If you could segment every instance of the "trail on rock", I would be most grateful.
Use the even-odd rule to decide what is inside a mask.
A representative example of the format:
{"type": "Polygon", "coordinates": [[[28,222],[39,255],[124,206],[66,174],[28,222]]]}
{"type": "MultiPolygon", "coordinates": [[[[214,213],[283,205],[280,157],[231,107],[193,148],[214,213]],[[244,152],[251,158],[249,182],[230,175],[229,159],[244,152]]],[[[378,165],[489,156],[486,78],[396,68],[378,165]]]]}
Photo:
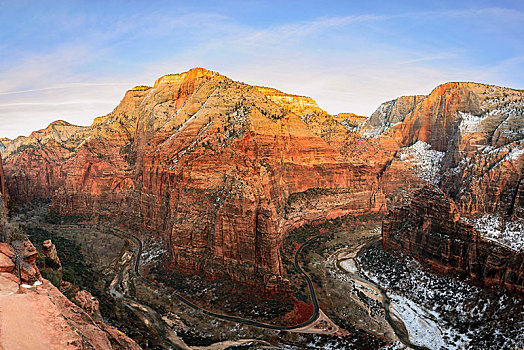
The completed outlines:
{"type": "Polygon", "coordinates": [[[60,313],[47,297],[42,297],[38,291],[27,290],[22,294],[17,294],[17,284],[9,278],[4,276],[0,276],[0,348],[12,350],[22,350],[30,349],[34,350],[65,349],[71,349],[75,348],[68,338],[78,338],[78,337],[64,319],[58,316],[60,313]]]}

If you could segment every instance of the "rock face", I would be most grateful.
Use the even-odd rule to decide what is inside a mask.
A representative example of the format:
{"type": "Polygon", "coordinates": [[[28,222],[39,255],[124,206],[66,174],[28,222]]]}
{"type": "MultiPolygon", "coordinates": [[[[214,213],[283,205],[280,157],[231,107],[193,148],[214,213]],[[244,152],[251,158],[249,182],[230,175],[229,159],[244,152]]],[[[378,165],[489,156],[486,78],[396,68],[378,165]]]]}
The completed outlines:
{"type": "Polygon", "coordinates": [[[524,155],[524,91],[473,83],[447,83],[436,88],[427,96],[405,97],[382,105],[359,129],[371,139],[391,139],[400,147],[384,172],[384,177],[390,176],[390,169],[406,167],[416,176],[442,189],[457,205],[461,215],[467,218],[483,235],[515,248],[523,247],[524,217],[523,181],[524,155]]]}
{"type": "Polygon", "coordinates": [[[53,244],[51,240],[45,240],[42,245],[42,256],[45,258],[44,265],[45,268],[50,268],[58,271],[62,269],[61,261],[60,260],[57,254],[56,248],[54,244],[53,244]]]}
{"type": "Polygon", "coordinates": [[[48,281],[44,280],[43,285],[39,286],[34,290],[25,288],[22,294],[17,293],[18,285],[15,275],[0,272],[0,322],[2,329],[0,336],[0,347],[7,349],[15,349],[19,348],[28,349],[41,348],[57,350],[68,349],[105,349],[136,350],[141,349],[135,342],[111,326],[93,319],[79,307],[70,301],[48,281]]]}
{"type": "Polygon", "coordinates": [[[524,295],[524,254],[494,242],[483,239],[478,231],[469,223],[461,218],[459,209],[452,200],[439,189],[429,186],[419,191],[409,205],[390,212],[382,227],[383,239],[383,246],[387,249],[393,249],[402,250],[428,265],[434,270],[444,273],[466,276],[473,280],[486,286],[500,286],[520,295],[524,295]]]}
{"type": "Polygon", "coordinates": [[[1,156],[1,152],[0,154],[0,203],[0,211],[4,211],[3,210],[7,204],[7,187],[5,179],[5,176],[2,163],[1,156]]]}
{"type": "Polygon", "coordinates": [[[432,151],[441,153],[440,159],[430,171],[434,172],[436,183],[457,202],[462,213],[468,216],[474,216],[497,212],[506,217],[523,216],[515,211],[520,211],[522,207],[522,190],[524,154],[524,91],[473,83],[448,83],[439,86],[427,96],[405,97],[385,104],[363,124],[374,126],[370,133],[377,137],[390,136],[402,147],[412,146],[419,142],[432,151]]]}
{"type": "Polygon", "coordinates": [[[11,243],[15,256],[11,257],[12,259],[16,261],[16,256],[19,256],[20,260],[21,280],[27,283],[31,284],[42,279],[41,273],[36,265],[36,261],[38,257],[38,252],[37,250],[29,239],[25,239],[23,240],[16,240],[11,243]]]}
{"type": "Polygon", "coordinates": [[[81,289],[77,291],[74,297],[74,302],[79,306],[85,311],[86,311],[88,315],[96,321],[103,321],[102,316],[100,312],[99,305],[99,301],[94,298],[90,292],[81,289]]]}
{"type": "Polygon", "coordinates": [[[13,259],[15,255],[13,249],[10,244],[4,242],[0,242],[0,272],[11,272],[14,270],[15,266],[13,259]]]}
{"type": "Polygon", "coordinates": [[[189,72],[161,77],[152,87],[138,87],[127,92],[118,107],[109,115],[99,118],[89,127],[77,127],[59,122],[24,140],[2,141],[10,194],[18,201],[32,201],[36,199],[52,199],[52,207],[63,215],[75,215],[103,221],[109,218],[126,223],[129,228],[162,236],[171,257],[180,268],[213,276],[227,275],[238,281],[265,280],[283,273],[280,257],[280,247],[285,234],[291,229],[308,221],[354,213],[385,211],[385,196],[376,175],[387,159],[374,163],[352,160],[347,150],[352,144],[346,128],[318,107],[312,99],[283,93],[277,90],[246,85],[205,69],[194,69],[189,72]],[[312,197],[298,195],[312,189],[321,189],[312,197]]]}
{"type": "Polygon", "coordinates": [[[2,163],[1,156],[0,159],[0,237],[6,237],[7,213],[7,201],[8,197],[7,192],[7,188],[2,163]]]}

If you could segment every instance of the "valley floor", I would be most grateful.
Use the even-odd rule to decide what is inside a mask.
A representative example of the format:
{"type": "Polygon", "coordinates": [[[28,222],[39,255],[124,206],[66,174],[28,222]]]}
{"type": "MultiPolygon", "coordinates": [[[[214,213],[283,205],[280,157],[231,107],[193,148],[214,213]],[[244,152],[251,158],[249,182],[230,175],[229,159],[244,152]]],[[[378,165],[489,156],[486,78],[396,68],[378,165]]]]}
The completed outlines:
{"type": "Polygon", "coordinates": [[[438,276],[428,271],[411,258],[400,254],[393,255],[383,250],[379,241],[363,249],[357,261],[364,276],[385,289],[391,299],[390,309],[395,316],[405,324],[410,341],[417,345],[432,349],[507,349],[522,348],[524,344],[524,301],[510,295],[503,289],[482,289],[460,280],[445,276],[438,276]]]}
{"type": "MultiPolygon", "coordinates": [[[[522,304],[503,294],[491,294],[449,278],[432,276],[410,259],[394,257],[380,249],[380,245],[372,242],[380,238],[380,227],[377,220],[369,218],[330,221],[319,226],[309,226],[295,233],[288,249],[321,232],[328,233],[301,253],[301,265],[313,281],[321,311],[348,333],[345,337],[266,330],[246,325],[211,318],[181,304],[171,296],[140,281],[133,272],[132,258],[136,248],[132,242],[100,226],[69,224],[52,224],[34,216],[28,225],[31,238],[38,248],[44,239],[51,238],[56,245],[64,267],[73,269],[78,283],[99,299],[102,313],[106,320],[133,338],[144,349],[297,349],[401,349],[409,346],[422,349],[497,348],[503,349],[522,345],[524,341],[518,330],[524,328],[522,304]],[[461,309],[457,301],[463,298],[465,306],[461,309]],[[438,300],[446,300],[439,308],[438,300]],[[474,322],[479,316],[482,323],[474,322]]],[[[284,263],[289,266],[288,277],[297,281],[295,293],[300,300],[308,297],[306,290],[300,288],[300,276],[295,275],[284,255],[284,263]]],[[[150,241],[142,259],[147,262],[155,261],[161,248],[150,241]]]]}

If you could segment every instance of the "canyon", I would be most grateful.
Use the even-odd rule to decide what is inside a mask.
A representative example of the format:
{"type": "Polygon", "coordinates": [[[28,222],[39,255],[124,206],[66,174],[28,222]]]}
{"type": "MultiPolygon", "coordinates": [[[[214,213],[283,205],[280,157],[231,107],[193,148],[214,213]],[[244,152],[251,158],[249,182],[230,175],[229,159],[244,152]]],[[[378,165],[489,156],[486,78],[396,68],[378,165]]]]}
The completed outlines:
{"type": "MultiPolygon", "coordinates": [[[[368,118],[345,112],[334,116],[321,109],[312,98],[289,94],[273,88],[244,84],[200,67],[187,72],[162,76],[151,86],[137,86],[126,92],[119,105],[109,114],[96,118],[90,126],[77,126],[60,120],[23,138],[0,139],[3,167],[0,162],[0,190],[2,194],[0,229],[6,229],[8,208],[12,203],[30,210],[45,205],[51,217],[83,224],[118,227],[157,247],[156,261],[165,269],[211,281],[224,279],[257,288],[262,293],[293,292],[294,278],[286,267],[287,253],[304,241],[293,241],[303,227],[320,227],[352,218],[370,225],[382,222],[382,246],[386,251],[408,254],[436,272],[451,275],[486,287],[501,288],[522,297],[524,278],[524,91],[468,82],[441,84],[427,95],[405,96],[384,103],[368,118]]],[[[44,249],[56,264],[54,245],[49,241],[44,249]]]]}
{"type": "Polygon", "coordinates": [[[393,150],[387,145],[382,147],[361,139],[354,144],[345,127],[319,108],[311,99],[235,82],[219,74],[203,69],[195,69],[188,72],[159,78],[152,87],[137,87],[127,92],[119,106],[111,113],[94,121],[90,127],[77,127],[62,121],[54,122],[45,129],[33,133],[28,137],[2,141],[6,173],[12,197],[20,203],[52,199],[52,208],[64,216],[74,215],[102,221],[108,217],[125,222],[137,231],[150,231],[162,238],[175,264],[189,272],[219,276],[225,274],[237,281],[262,280],[266,283],[274,276],[282,276],[282,269],[279,248],[286,233],[305,222],[354,213],[385,211],[385,195],[376,176],[388,161],[380,156],[393,150]],[[356,159],[352,147],[377,148],[378,156],[364,161],[356,159]]]}
{"type": "MultiPolygon", "coordinates": [[[[38,255],[37,250],[29,239],[21,237],[17,227],[7,220],[7,208],[1,204],[0,209],[0,229],[4,238],[0,244],[0,346],[4,348],[19,349],[25,348],[44,349],[141,349],[134,341],[110,325],[103,322],[101,317],[97,318],[91,313],[85,311],[93,302],[90,294],[81,307],[72,302],[47,280],[43,280],[36,262],[38,255]]],[[[4,186],[2,190],[2,203],[7,203],[7,193],[4,186]]],[[[0,161],[0,184],[4,184],[4,176],[0,161]]]]}

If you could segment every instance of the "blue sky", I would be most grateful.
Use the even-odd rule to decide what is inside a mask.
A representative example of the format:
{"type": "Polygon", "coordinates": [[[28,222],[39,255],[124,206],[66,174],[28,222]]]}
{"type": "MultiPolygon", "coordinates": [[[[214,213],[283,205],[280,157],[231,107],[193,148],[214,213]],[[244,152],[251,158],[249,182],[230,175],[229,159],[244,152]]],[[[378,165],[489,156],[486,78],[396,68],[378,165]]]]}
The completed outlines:
{"type": "Polygon", "coordinates": [[[165,74],[181,72],[199,66],[219,72],[235,80],[274,87],[289,92],[311,96],[330,113],[351,112],[369,116],[381,102],[403,95],[427,94],[438,84],[449,81],[474,81],[523,89],[524,82],[524,2],[520,1],[293,1],[19,1],[0,1],[0,137],[16,137],[46,126],[53,120],[60,119],[87,126],[96,117],[108,113],[116,106],[126,90],[136,85],[151,85],[155,79],[165,74]]]}

